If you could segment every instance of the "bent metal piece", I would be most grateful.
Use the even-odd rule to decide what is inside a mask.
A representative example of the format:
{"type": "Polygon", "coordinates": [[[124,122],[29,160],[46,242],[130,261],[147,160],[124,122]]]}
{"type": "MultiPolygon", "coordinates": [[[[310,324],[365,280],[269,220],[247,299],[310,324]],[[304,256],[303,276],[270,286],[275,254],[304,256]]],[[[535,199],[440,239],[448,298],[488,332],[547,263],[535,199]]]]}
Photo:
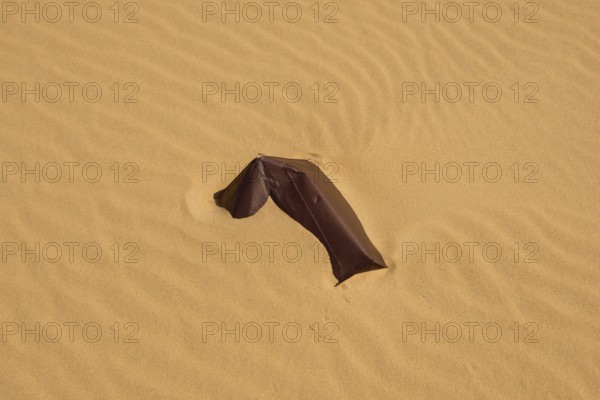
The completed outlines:
{"type": "Polygon", "coordinates": [[[265,203],[270,195],[279,208],[315,235],[327,250],[331,261],[333,273],[339,284],[356,274],[387,267],[380,253],[371,242],[358,218],[348,203],[334,185],[318,166],[308,161],[275,157],[259,156],[252,161],[226,188],[214,194],[215,204],[228,210],[233,218],[244,218],[254,215],[265,203]]]}

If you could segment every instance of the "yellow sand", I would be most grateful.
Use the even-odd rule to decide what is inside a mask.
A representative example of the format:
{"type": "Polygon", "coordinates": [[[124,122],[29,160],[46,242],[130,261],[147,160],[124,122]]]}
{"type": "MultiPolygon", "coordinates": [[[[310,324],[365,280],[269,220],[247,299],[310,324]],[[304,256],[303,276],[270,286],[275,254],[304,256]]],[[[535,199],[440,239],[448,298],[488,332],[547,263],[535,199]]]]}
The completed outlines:
{"type": "MultiPolygon", "coordinates": [[[[268,6],[255,24],[256,8],[240,3],[240,22],[221,22],[221,3],[152,0],[120,8],[118,23],[110,2],[100,2],[103,13],[98,23],[85,22],[81,5],[74,10],[74,23],[63,5],[62,20],[50,24],[56,10],[40,9],[40,23],[7,5],[0,22],[0,72],[6,101],[0,103],[0,157],[6,182],[1,182],[0,399],[596,399],[600,390],[598,135],[600,7],[597,0],[520,2],[519,23],[514,22],[514,2],[501,1],[502,16],[496,24],[482,18],[483,2],[475,8],[472,22],[464,5],[462,19],[452,24],[456,9],[440,3],[440,23],[429,13],[424,24],[413,3],[383,1],[320,3],[317,24],[313,2],[298,1],[303,17],[296,23],[285,21],[280,3],[269,23],[268,6]],[[235,220],[213,203],[212,194],[226,186],[241,168],[259,154],[315,160],[336,181],[390,268],[353,277],[338,288],[318,241],[270,202],[254,218],[235,220]],[[96,242],[103,252],[99,262],[82,259],[82,245],[96,242]],[[211,94],[223,81],[231,91],[240,82],[240,103],[234,95],[211,94]],[[88,85],[88,98],[80,90],[91,81],[102,87],[102,98],[92,104],[96,85],[88,85]],[[21,82],[34,91],[40,81],[40,103],[33,92],[21,100],[21,82]],[[439,162],[439,184],[434,174],[409,174],[415,167],[433,170],[439,162]],[[432,93],[421,99],[421,82],[427,91],[439,83],[439,104],[432,93]],[[80,242],[70,262],[65,242],[80,242]],[[71,104],[66,82],[77,82],[71,104]],[[93,184],[95,162],[102,169],[102,177],[93,184]],[[73,165],[75,182],[69,182],[67,162],[73,165]],[[59,163],[64,176],[51,184],[59,163]],[[57,85],[62,87],[62,98],[54,104],[57,85]],[[133,12],[139,23],[122,23],[133,12]],[[35,182],[35,163],[39,163],[40,184],[35,182]],[[497,87],[502,89],[502,99],[493,103],[497,87]],[[268,98],[268,84],[275,88],[273,102],[268,98]],[[493,264],[496,249],[502,249],[502,258],[493,264]],[[252,103],[259,85],[263,97],[252,103]],[[292,102],[301,87],[302,99],[292,102]]],[[[287,6],[287,20],[295,18],[294,6],[287,6]]],[[[486,19],[493,19],[496,11],[488,6],[486,19]]]]}

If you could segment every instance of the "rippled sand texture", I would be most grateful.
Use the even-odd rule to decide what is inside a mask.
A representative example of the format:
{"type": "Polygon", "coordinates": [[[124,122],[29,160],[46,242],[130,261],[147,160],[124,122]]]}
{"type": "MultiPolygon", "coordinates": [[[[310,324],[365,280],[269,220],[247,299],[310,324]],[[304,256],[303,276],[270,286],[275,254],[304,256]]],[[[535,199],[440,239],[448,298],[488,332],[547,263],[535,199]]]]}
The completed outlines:
{"type": "MultiPolygon", "coordinates": [[[[69,24],[67,7],[60,22],[23,23],[7,9],[0,27],[0,71],[7,101],[0,103],[0,156],[7,182],[0,183],[2,252],[0,303],[0,391],[5,399],[592,399],[600,393],[599,250],[598,108],[600,41],[600,2],[538,1],[537,23],[523,23],[536,8],[520,3],[519,23],[514,22],[513,2],[503,2],[500,22],[486,22],[478,5],[470,23],[466,6],[461,21],[450,23],[455,11],[446,7],[439,23],[403,13],[403,3],[386,1],[319,3],[318,23],[314,23],[314,2],[298,2],[304,14],[297,24],[284,21],[279,4],[270,23],[266,5],[258,23],[203,13],[202,1],[140,1],[135,23],[113,23],[112,2],[100,2],[104,14],[98,24],[83,21],[80,6],[69,24]],[[322,248],[316,257],[315,239],[270,202],[253,218],[234,221],[211,197],[257,154],[314,159],[334,178],[391,268],[356,276],[337,288],[322,248]],[[48,182],[51,166],[38,184],[34,175],[7,174],[23,161],[29,168],[54,162],[98,163],[104,173],[98,183],[86,183],[78,169],[72,184],[65,175],[56,183],[48,182]],[[95,242],[104,250],[100,262],[86,262],[77,251],[72,263],[65,251],[56,264],[25,253],[38,243],[95,242]],[[56,104],[27,94],[24,104],[10,83],[80,82],[71,104],[66,88],[56,104]],[[206,95],[212,84],[249,84],[237,104],[233,95],[206,95]],[[104,91],[97,104],[82,100],[81,87],[95,81],[104,91]],[[439,81],[441,100],[407,94],[425,81],[429,90],[439,81]],[[432,175],[407,175],[415,166],[432,169],[440,162],[440,183],[432,175]],[[302,98],[293,104],[294,84],[283,98],[282,87],[291,81],[302,88],[302,98]],[[222,324],[235,333],[205,335],[222,324]],[[138,183],[122,182],[139,165],[138,183]],[[139,248],[138,263],[125,263],[125,257],[139,248]],[[265,82],[277,83],[271,103],[265,82]],[[499,262],[489,262],[498,246],[503,251],[499,262]],[[471,262],[465,243],[477,242],[471,262]],[[477,82],[471,103],[466,82],[477,82]],[[438,242],[440,263],[429,252],[438,242]],[[499,182],[489,183],[499,166],[502,172],[499,182]],[[464,173],[455,184],[456,162],[464,173]],[[462,98],[454,102],[457,86],[463,89],[462,98]],[[256,84],[265,90],[256,103],[256,84]],[[263,336],[252,344],[259,324],[263,336]],[[467,164],[476,169],[470,183],[467,164]],[[492,101],[499,85],[503,97],[492,101]],[[237,344],[234,324],[241,324],[237,344]],[[98,325],[103,335],[93,343],[98,325]],[[115,184],[114,162],[120,173],[115,184]],[[297,326],[303,331],[295,344],[297,326]]],[[[120,21],[136,8],[120,3],[120,21]]],[[[246,7],[246,19],[254,18],[255,10],[246,7]]]]}

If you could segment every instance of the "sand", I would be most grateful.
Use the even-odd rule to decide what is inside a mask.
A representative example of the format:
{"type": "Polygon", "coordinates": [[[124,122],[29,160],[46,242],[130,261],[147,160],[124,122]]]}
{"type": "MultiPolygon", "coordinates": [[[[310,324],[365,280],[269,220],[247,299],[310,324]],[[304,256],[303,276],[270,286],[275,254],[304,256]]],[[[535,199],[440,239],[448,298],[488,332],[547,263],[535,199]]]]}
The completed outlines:
{"type": "Polygon", "coordinates": [[[594,399],[600,392],[598,231],[600,220],[598,175],[600,8],[598,1],[518,3],[518,16],[513,2],[486,3],[457,11],[455,4],[428,2],[423,23],[420,2],[303,2],[274,5],[239,3],[239,15],[224,13],[220,2],[152,1],[132,3],[103,2],[72,9],[39,3],[39,16],[22,11],[20,3],[3,4],[0,26],[2,93],[0,128],[2,251],[0,306],[0,398],[14,399],[594,399]],[[271,201],[254,217],[236,221],[213,203],[212,194],[226,186],[258,154],[314,160],[337,184],[391,268],[358,275],[337,287],[323,248],[312,235],[282,213],[271,201]]]}

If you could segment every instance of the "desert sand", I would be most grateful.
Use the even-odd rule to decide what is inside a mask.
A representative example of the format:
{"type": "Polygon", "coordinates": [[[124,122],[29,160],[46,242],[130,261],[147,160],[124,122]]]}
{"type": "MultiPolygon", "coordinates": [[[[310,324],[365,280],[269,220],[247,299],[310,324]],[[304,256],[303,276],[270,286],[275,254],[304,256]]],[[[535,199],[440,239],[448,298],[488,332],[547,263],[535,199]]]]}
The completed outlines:
{"type": "Polygon", "coordinates": [[[73,5],[3,3],[0,27],[2,94],[0,128],[2,251],[0,306],[0,399],[595,399],[600,391],[599,254],[599,106],[600,4],[593,0],[459,4],[437,3],[372,1],[252,3],[148,0],[134,3],[97,2],[73,5]],[[225,187],[258,154],[313,160],[327,173],[351,205],[390,268],[358,275],[337,287],[322,244],[269,201],[254,217],[237,221],[213,203],[213,193],[225,187]]]}

